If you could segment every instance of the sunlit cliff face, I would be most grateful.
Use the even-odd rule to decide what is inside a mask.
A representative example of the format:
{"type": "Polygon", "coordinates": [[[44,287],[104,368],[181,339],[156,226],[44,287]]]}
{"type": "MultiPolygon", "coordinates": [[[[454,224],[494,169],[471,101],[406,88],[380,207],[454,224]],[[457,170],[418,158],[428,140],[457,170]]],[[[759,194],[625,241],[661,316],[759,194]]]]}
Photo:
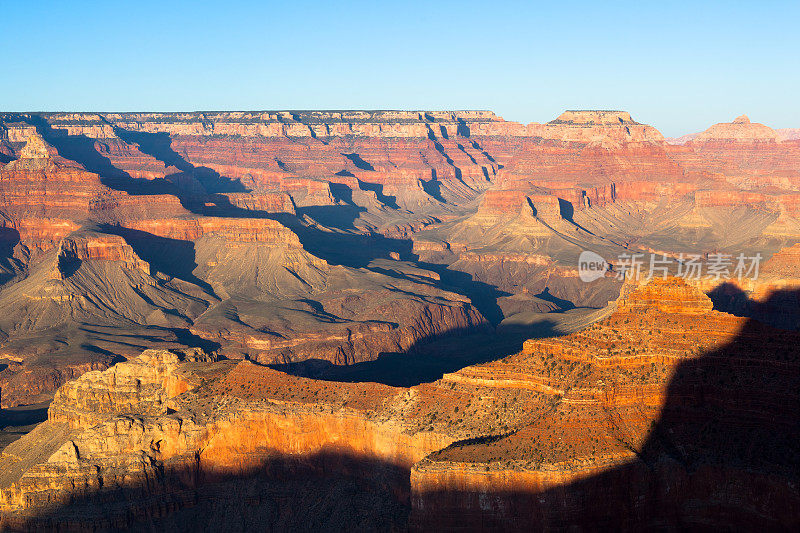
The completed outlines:
{"type": "Polygon", "coordinates": [[[66,519],[80,527],[127,527],[148,516],[167,529],[181,522],[202,524],[230,512],[245,522],[300,526],[377,528],[385,515],[396,529],[545,529],[713,524],[723,527],[764,522],[778,529],[797,525],[796,416],[785,407],[796,404],[798,247],[800,242],[800,143],[741,116],[676,145],[623,111],[568,111],[547,124],[515,124],[488,112],[320,112],[0,114],[0,384],[4,409],[53,398],[46,421],[6,448],[0,458],[0,505],[5,527],[55,528],[66,519]],[[619,258],[626,254],[667,257],[718,254],[761,256],[758,277],[622,281],[619,258]],[[589,250],[610,267],[591,283],[581,279],[578,257],[589,250]]]}
{"type": "Polygon", "coordinates": [[[630,287],[607,317],[576,334],[527,342],[521,353],[449,374],[436,382],[405,389],[367,383],[335,383],[295,377],[248,362],[215,361],[198,350],[183,354],[153,351],[103,372],[91,372],[59,389],[47,422],[8,449],[4,466],[25,465],[23,476],[2,490],[2,501],[8,520],[30,520],[46,502],[65,502],[125,486],[131,503],[149,493],[164,494],[233,482],[239,476],[253,476],[285,457],[303,458],[356,477],[364,475],[357,464],[380,464],[400,501],[410,497],[413,528],[458,527],[476,519],[499,525],[585,523],[597,514],[610,521],[616,511],[642,525],[672,512],[688,523],[707,520],[707,510],[680,507],[722,476],[738,480],[721,505],[743,498],[740,514],[754,513],[768,505],[779,523],[791,523],[793,512],[774,501],[791,502],[792,465],[779,455],[793,441],[764,434],[771,413],[797,396],[789,368],[797,364],[796,335],[711,309],[710,299],[678,278],[630,287]],[[582,506],[587,495],[604,489],[607,478],[627,482],[628,492],[613,490],[602,512],[596,505],[582,506]],[[766,438],[758,455],[745,445],[723,448],[733,438],[766,438]],[[648,492],[652,482],[667,488],[680,482],[687,492],[666,497],[648,492]],[[747,395],[765,379],[774,384],[769,394],[758,399],[747,395]],[[624,511],[637,500],[643,511],[624,511]],[[564,505],[571,514],[551,514],[564,505]],[[161,467],[164,473],[143,485],[161,467]],[[33,459],[43,452],[48,461],[33,459]]]}

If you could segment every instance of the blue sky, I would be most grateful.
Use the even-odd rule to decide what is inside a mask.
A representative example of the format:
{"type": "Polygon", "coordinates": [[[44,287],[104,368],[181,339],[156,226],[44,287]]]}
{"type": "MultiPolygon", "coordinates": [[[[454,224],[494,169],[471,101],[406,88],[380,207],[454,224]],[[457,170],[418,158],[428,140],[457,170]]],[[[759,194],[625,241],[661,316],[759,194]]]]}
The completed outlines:
{"type": "Polygon", "coordinates": [[[668,135],[689,133],[747,112],[751,119],[775,127],[800,127],[800,1],[720,2],[600,2],[560,1],[534,2],[472,1],[446,2],[252,2],[231,0],[217,3],[183,2],[63,2],[0,0],[0,110],[99,110],[358,109],[490,109],[510,120],[544,123],[566,109],[624,109],[668,135]]]}

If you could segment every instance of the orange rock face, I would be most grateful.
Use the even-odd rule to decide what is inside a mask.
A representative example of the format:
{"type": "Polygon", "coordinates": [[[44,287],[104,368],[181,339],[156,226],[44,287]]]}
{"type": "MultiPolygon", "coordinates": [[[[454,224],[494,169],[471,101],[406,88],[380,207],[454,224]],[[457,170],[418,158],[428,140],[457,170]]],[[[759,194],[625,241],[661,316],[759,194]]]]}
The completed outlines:
{"type": "Polygon", "coordinates": [[[690,170],[712,172],[724,175],[733,183],[742,188],[755,188],[769,186],[793,189],[797,187],[797,169],[800,162],[800,144],[792,140],[784,140],[778,132],[762,124],[752,123],[744,115],[729,123],[716,124],[685,144],[690,150],[673,150],[674,157],[681,165],[690,170]]]}
{"type": "MultiPolygon", "coordinates": [[[[494,387],[531,387],[554,399],[554,408],[530,424],[496,440],[452,446],[429,457],[412,468],[412,529],[468,527],[470,523],[488,524],[494,528],[518,529],[613,524],[690,523],[757,523],[766,513],[774,523],[787,527],[799,520],[790,502],[797,498],[790,487],[798,469],[784,466],[795,445],[771,433],[770,413],[786,412],[778,405],[796,398],[791,375],[797,364],[797,349],[776,346],[797,336],[711,310],[711,301],[683,282],[654,281],[619,300],[617,311],[604,321],[572,336],[526,343],[523,353],[494,364],[496,368],[461,370],[464,379],[494,387]],[[763,380],[777,384],[771,392],[747,397],[748,384],[763,380]],[[689,501],[707,501],[708,490],[715,491],[717,509],[680,507],[689,501]],[[721,479],[735,480],[736,489],[724,495],[711,488],[721,479]],[[669,464],[674,451],[684,466],[669,464]],[[649,492],[654,484],[664,488],[654,494],[649,492]],[[759,463],[759,473],[747,469],[759,463]],[[716,420],[725,411],[724,421],[716,420]]],[[[797,416],[786,413],[790,425],[797,416]]]]}
{"type": "Polygon", "coordinates": [[[61,243],[59,250],[59,258],[63,260],[92,261],[119,261],[129,268],[136,269],[149,273],[150,269],[148,264],[137,257],[133,250],[121,237],[112,235],[86,237],[80,236],[72,236],[64,239],[61,243]]]}
{"type": "Polygon", "coordinates": [[[768,277],[775,277],[781,279],[791,280],[800,278],[800,242],[790,247],[784,248],[770,258],[762,270],[763,274],[768,277]]]}
{"type": "Polygon", "coordinates": [[[135,487],[119,513],[114,507],[101,512],[102,519],[129,526],[139,512],[164,519],[175,509],[192,516],[190,499],[176,497],[186,491],[205,491],[213,480],[222,491],[241,476],[276,475],[264,467],[278,457],[351,457],[357,463],[325,463],[341,475],[373,476],[390,468],[397,492],[379,505],[398,499],[411,506],[410,527],[415,530],[464,528],[476,523],[507,529],[619,523],[645,525],[656,523],[757,523],[767,512],[772,524],[789,528],[798,521],[795,492],[791,486],[798,472],[790,454],[796,447],[796,413],[779,423],[785,434],[768,434],[773,414],[796,400],[797,335],[712,310],[710,299],[678,278],[628,286],[608,317],[579,333],[563,337],[528,341],[520,353],[489,363],[467,367],[432,383],[405,389],[370,383],[335,383],[295,377],[248,362],[215,362],[189,354],[151,351],[105,372],[92,372],[60,389],[46,422],[0,458],[9,473],[0,492],[0,505],[8,524],[46,525],[50,519],[35,510],[70,497],[111,498],[125,487],[135,487]],[[167,508],[148,507],[153,495],[172,504],[167,508]],[[714,508],[686,503],[706,501],[711,489],[714,508]],[[714,488],[724,478],[730,481],[723,493],[714,488]],[[47,448],[29,446],[46,435],[47,448]],[[358,475],[357,462],[374,466],[358,475]]]}
{"type": "Polygon", "coordinates": [[[762,124],[752,123],[746,115],[742,115],[730,123],[722,123],[716,124],[696,136],[692,142],[701,143],[707,141],[733,140],[740,141],[769,141],[774,142],[779,140],[779,135],[772,129],[762,124]]]}
{"type": "Polygon", "coordinates": [[[316,510],[329,494],[347,493],[374,503],[411,528],[565,529],[573,525],[614,529],[619,515],[636,530],[672,524],[714,524],[724,528],[769,517],[774,528],[796,526],[796,468],[796,425],[784,407],[796,403],[796,334],[763,325],[797,329],[800,210],[798,140],[743,117],[669,144],[654,127],[639,123],[625,111],[567,111],[548,124],[517,124],[483,111],[436,112],[382,111],[161,113],[1,113],[0,124],[0,380],[4,408],[46,399],[58,389],[48,420],[1,457],[0,502],[8,527],[51,527],[74,508],[89,509],[97,495],[118,502],[101,524],[124,528],[143,516],[165,521],[201,511],[192,502],[237,499],[245,476],[269,479],[267,492],[246,496],[269,514],[254,521],[292,529],[286,519],[305,500],[316,510]],[[655,280],[640,287],[615,278],[622,254],[711,257],[718,253],[768,257],[758,279],[655,280]],[[584,280],[578,258],[589,250],[614,267],[594,282],[584,280]],[[276,368],[307,376],[379,379],[414,387],[321,381],[280,373],[276,368]]]}
{"type": "Polygon", "coordinates": [[[234,219],[202,217],[188,219],[162,219],[133,221],[127,224],[128,227],[166,238],[187,241],[193,241],[207,234],[218,234],[229,240],[240,242],[259,242],[278,243],[286,247],[301,248],[300,242],[296,234],[278,222],[267,219],[234,219]]]}

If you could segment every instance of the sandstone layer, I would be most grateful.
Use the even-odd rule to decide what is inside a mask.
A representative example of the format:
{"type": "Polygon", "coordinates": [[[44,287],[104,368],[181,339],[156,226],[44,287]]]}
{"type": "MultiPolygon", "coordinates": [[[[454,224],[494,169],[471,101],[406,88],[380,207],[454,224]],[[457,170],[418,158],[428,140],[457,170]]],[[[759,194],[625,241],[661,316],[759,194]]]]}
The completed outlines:
{"type": "Polygon", "coordinates": [[[681,279],[670,278],[641,285],[630,281],[602,320],[573,335],[527,341],[521,353],[456,371],[435,382],[404,389],[372,383],[327,382],[292,376],[248,361],[218,361],[200,351],[150,351],[108,370],[89,372],[59,389],[46,422],[3,451],[0,502],[5,527],[41,529],[69,523],[76,527],[128,527],[143,519],[173,525],[171,516],[183,516],[185,527],[207,527],[211,519],[202,509],[213,504],[245,523],[258,515],[285,526],[300,509],[281,501],[281,491],[295,486],[308,499],[305,517],[314,522],[336,492],[309,493],[308,484],[330,487],[331,477],[362,480],[375,496],[375,513],[411,509],[395,526],[417,530],[507,529],[512,530],[613,527],[622,523],[637,529],[679,523],[686,527],[734,527],[767,523],[778,529],[797,527],[797,418],[798,334],[714,310],[710,299],[681,279]],[[248,507],[237,507],[225,494],[240,494],[246,484],[257,488],[248,507]],[[290,485],[299,476],[307,486],[290,485]]]}
{"type": "Polygon", "coordinates": [[[4,405],[29,402],[89,368],[100,368],[151,347],[199,346],[271,364],[320,359],[340,365],[375,360],[382,353],[405,353],[438,336],[502,326],[522,338],[537,329],[543,314],[603,307],[618,296],[622,281],[607,277],[590,284],[580,281],[577,262],[582,250],[593,250],[614,265],[621,254],[654,253],[670,255],[724,253],[769,256],[800,241],[797,141],[743,118],[717,125],[681,145],[670,145],[654,127],[640,123],[626,111],[571,110],[544,124],[517,124],[487,111],[270,111],[187,113],[0,113],[0,301],[11,310],[0,325],[1,381],[4,405]]]}

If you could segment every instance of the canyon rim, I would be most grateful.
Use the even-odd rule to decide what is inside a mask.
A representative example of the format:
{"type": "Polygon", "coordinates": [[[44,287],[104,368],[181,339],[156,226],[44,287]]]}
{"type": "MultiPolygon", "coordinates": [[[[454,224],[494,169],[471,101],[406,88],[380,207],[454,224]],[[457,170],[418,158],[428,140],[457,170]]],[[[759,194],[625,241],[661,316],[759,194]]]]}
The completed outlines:
{"type": "Polygon", "coordinates": [[[790,529],[797,524],[797,397],[800,272],[800,143],[742,117],[714,126],[687,142],[674,142],[622,111],[568,111],[548,123],[521,125],[484,111],[201,112],[197,113],[6,113],[1,115],[5,163],[0,171],[3,224],[2,404],[5,422],[0,499],[4,527],[11,529],[221,528],[230,519],[248,529],[347,528],[428,530],[692,527],[758,525],[790,529]],[[602,266],[589,278],[579,275],[587,254],[602,266]]]}
{"type": "Polygon", "coordinates": [[[800,123],[796,95],[799,7],[796,2],[670,3],[416,2],[160,2],[130,3],[4,3],[0,75],[0,532],[207,531],[567,532],[598,531],[799,531],[800,521],[800,123]]]}

